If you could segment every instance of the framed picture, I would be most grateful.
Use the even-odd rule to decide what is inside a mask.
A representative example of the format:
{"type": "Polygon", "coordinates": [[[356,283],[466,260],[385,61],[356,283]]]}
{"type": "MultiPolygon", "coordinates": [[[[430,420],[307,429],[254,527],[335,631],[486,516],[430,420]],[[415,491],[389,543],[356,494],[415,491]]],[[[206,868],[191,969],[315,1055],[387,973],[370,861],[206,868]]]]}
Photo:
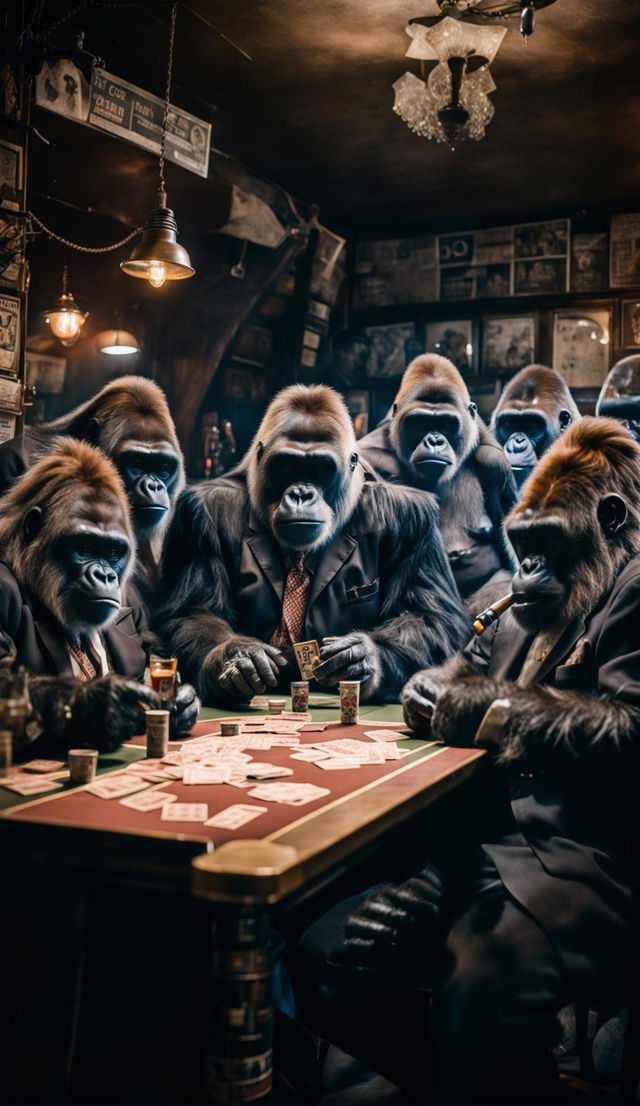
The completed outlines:
{"type": "Polygon", "coordinates": [[[369,353],[367,365],[367,376],[373,378],[399,377],[404,371],[408,362],[407,357],[407,346],[415,337],[415,323],[399,323],[382,326],[375,326],[364,328],[369,344],[369,353]]]}
{"type": "Polygon", "coordinates": [[[357,309],[385,306],[416,304],[435,300],[437,295],[436,240],[433,234],[421,237],[360,242],[356,246],[353,294],[353,306],[357,309]]]}
{"type": "Polygon", "coordinates": [[[233,367],[229,367],[225,370],[223,391],[226,398],[237,400],[260,399],[267,397],[267,384],[266,377],[258,375],[247,369],[233,367]]]}
{"type": "Polygon", "coordinates": [[[22,395],[23,387],[21,381],[12,379],[7,377],[0,377],[0,411],[20,414],[22,410],[22,395]]]}
{"type": "Polygon", "coordinates": [[[481,369],[483,376],[512,374],[532,363],[535,359],[536,318],[532,316],[492,316],[483,318],[482,358],[481,369]]]}
{"type": "Polygon", "coordinates": [[[14,296],[0,295],[0,370],[17,375],[19,364],[20,338],[20,300],[14,296]]]}
{"type": "Polygon", "coordinates": [[[20,207],[20,193],[22,186],[22,148],[0,139],[0,207],[18,211],[20,207]]]}
{"type": "Polygon", "coordinates": [[[6,211],[0,211],[0,285],[19,291],[23,290],[24,256],[25,232],[24,224],[15,216],[6,211]]]}
{"type": "Polygon", "coordinates": [[[426,352],[433,352],[450,359],[464,377],[474,372],[473,324],[471,319],[440,322],[430,322],[426,324],[425,346],[426,352]]]}
{"type": "Polygon", "coordinates": [[[16,429],[16,416],[2,412],[0,412],[0,444],[1,444],[15,437],[16,429]]]}
{"type": "Polygon", "coordinates": [[[571,265],[570,288],[571,292],[593,292],[607,287],[608,281],[608,236],[604,231],[595,233],[577,233],[572,236],[571,251],[571,265]]]}
{"type": "Polygon", "coordinates": [[[514,226],[514,258],[564,257],[568,256],[569,228],[569,219],[561,219],[551,220],[518,225],[514,226]]]}
{"type": "Polygon", "coordinates": [[[347,389],[343,392],[343,396],[352,421],[354,426],[355,435],[357,439],[364,437],[367,433],[369,428],[369,390],[363,390],[347,389]]]}
{"type": "Polygon", "coordinates": [[[254,325],[247,325],[240,332],[233,349],[233,357],[238,360],[245,361],[253,365],[261,367],[267,365],[271,361],[273,350],[273,331],[267,328],[254,325]]]}
{"type": "Polygon", "coordinates": [[[611,309],[597,306],[592,309],[583,306],[579,309],[556,311],[554,317],[553,352],[553,366],[564,378],[569,387],[581,388],[598,387],[604,380],[610,367],[610,348],[611,309]]]}
{"type": "Polygon", "coordinates": [[[533,295],[546,293],[565,292],[567,288],[568,257],[559,258],[529,259],[516,260],[514,267],[514,295],[533,295]]]}
{"type": "Polygon", "coordinates": [[[622,301],[621,307],[622,311],[621,334],[621,340],[620,345],[624,349],[640,348],[640,300],[630,300],[626,301],[622,301]]]}
{"type": "Polygon", "coordinates": [[[640,284],[640,213],[633,214],[617,214],[612,216],[611,223],[610,262],[610,284],[612,288],[621,287],[628,285],[640,284]]]}
{"type": "Polygon", "coordinates": [[[63,390],[66,372],[66,359],[30,352],[26,352],[26,382],[28,386],[35,386],[36,394],[61,394],[63,390]]]}

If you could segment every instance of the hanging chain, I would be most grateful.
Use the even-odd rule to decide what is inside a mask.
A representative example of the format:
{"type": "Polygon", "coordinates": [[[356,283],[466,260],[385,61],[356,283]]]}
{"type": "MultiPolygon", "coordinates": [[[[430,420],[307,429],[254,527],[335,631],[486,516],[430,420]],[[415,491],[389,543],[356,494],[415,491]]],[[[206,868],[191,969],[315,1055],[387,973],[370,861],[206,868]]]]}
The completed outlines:
{"type": "MultiPolygon", "coordinates": [[[[172,80],[174,44],[177,9],[177,2],[174,0],[172,5],[170,26],[166,82],[164,99],[160,154],[159,159],[159,192],[166,193],[166,185],[164,175],[165,153],[167,124],[172,80]]],[[[161,205],[166,206],[166,199],[161,205]]]]}
{"type": "Polygon", "coordinates": [[[141,232],[143,228],[139,227],[135,228],[131,233],[121,240],[111,245],[100,247],[90,247],[81,245],[67,239],[48,228],[31,210],[28,214],[29,220],[33,223],[45,234],[50,238],[74,250],[90,254],[101,254],[114,251],[124,246],[141,232]]]}

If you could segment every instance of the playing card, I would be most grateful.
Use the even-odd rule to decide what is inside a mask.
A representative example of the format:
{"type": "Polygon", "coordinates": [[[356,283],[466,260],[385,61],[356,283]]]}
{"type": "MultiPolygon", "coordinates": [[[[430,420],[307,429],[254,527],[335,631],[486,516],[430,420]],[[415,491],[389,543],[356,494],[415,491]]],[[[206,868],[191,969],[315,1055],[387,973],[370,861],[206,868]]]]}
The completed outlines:
{"type": "Polygon", "coordinates": [[[111,778],[104,777],[88,786],[86,790],[91,794],[103,799],[118,799],[147,788],[148,782],[140,778],[136,778],[130,774],[121,774],[111,778]]]}
{"type": "Polygon", "coordinates": [[[296,735],[289,735],[273,734],[271,740],[272,747],[292,747],[300,745],[300,738],[296,735]]]}
{"type": "Polygon", "coordinates": [[[267,811],[268,807],[248,804],[234,804],[219,812],[206,821],[204,825],[234,830],[239,828],[251,821],[263,813],[267,811]]]}
{"type": "Polygon", "coordinates": [[[329,758],[330,754],[319,751],[315,749],[305,749],[301,751],[297,751],[290,754],[290,759],[306,762],[315,763],[318,761],[329,758]]]}
{"type": "Polygon", "coordinates": [[[162,809],[161,819],[165,821],[186,822],[205,822],[208,817],[208,808],[207,804],[199,803],[186,803],[176,802],[164,805],[162,809]]]}
{"type": "Polygon", "coordinates": [[[168,766],[157,774],[160,780],[182,780],[185,768],[182,766],[168,766]]]}
{"type": "Polygon", "coordinates": [[[223,764],[216,766],[207,766],[199,765],[185,765],[183,772],[183,783],[188,785],[201,784],[218,784],[225,783],[230,777],[232,773],[232,769],[230,764],[223,764]]]}
{"type": "Polygon", "coordinates": [[[34,773],[50,773],[58,771],[60,769],[64,769],[65,765],[65,761],[42,759],[35,759],[22,766],[24,771],[34,773]]]}
{"type": "Polygon", "coordinates": [[[293,647],[300,671],[301,680],[309,680],[312,678],[314,669],[320,662],[320,649],[316,640],[306,641],[307,642],[294,643],[293,647]]]}
{"type": "Polygon", "coordinates": [[[246,766],[246,774],[249,779],[273,779],[286,776],[293,775],[293,769],[263,762],[254,762],[246,766]]]}
{"type": "Polygon", "coordinates": [[[331,741],[316,743],[314,747],[319,751],[326,752],[333,756],[338,755],[345,755],[353,757],[359,757],[366,754],[370,744],[354,739],[344,738],[346,739],[336,739],[331,741]]]}
{"type": "Polygon", "coordinates": [[[310,723],[305,723],[301,728],[300,733],[321,732],[328,728],[329,723],[319,723],[314,722],[310,723]]]}
{"type": "Polygon", "coordinates": [[[160,758],[145,758],[128,765],[126,770],[129,772],[136,772],[141,774],[156,769],[158,769],[162,762],[160,758]]]}
{"type": "Polygon", "coordinates": [[[401,738],[399,732],[395,730],[381,728],[381,729],[363,732],[365,736],[376,741],[385,742],[395,742],[401,738]]]}
{"type": "Polygon", "coordinates": [[[284,803],[288,805],[302,805],[330,794],[329,789],[317,787],[310,784],[280,783],[258,785],[249,792],[249,797],[265,801],[284,803]]]}
{"type": "Polygon", "coordinates": [[[162,770],[151,770],[144,772],[137,773],[132,774],[149,783],[156,783],[165,782],[170,778],[176,778],[174,777],[170,777],[162,770]]]}
{"type": "Polygon", "coordinates": [[[261,750],[265,751],[271,749],[273,742],[273,735],[256,735],[248,737],[245,748],[255,750],[261,750]]]}
{"type": "Polygon", "coordinates": [[[342,770],[353,769],[361,767],[362,763],[359,759],[349,758],[345,756],[338,756],[316,762],[317,766],[324,770],[342,770]]]}
{"type": "Polygon", "coordinates": [[[226,781],[227,784],[234,787],[242,789],[248,788],[252,786],[252,783],[247,780],[245,775],[243,773],[242,777],[237,776],[233,776],[226,781]]]}
{"type": "Polygon", "coordinates": [[[5,788],[21,795],[30,795],[48,792],[62,788],[62,783],[43,778],[38,779],[37,776],[30,779],[25,777],[19,779],[15,777],[0,780],[0,785],[5,788]]]}
{"type": "Polygon", "coordinates": [[[400,750],[396,743],[386,742],[381,743],[381,749],[383,753],[385,761],[396,760],[401,759],[406,754],[407,750],[400,750]]]}
{"type": "Polygon", "coordinates": [[[281,719],[286,720],[291,720],[304,723],[311,721],[312,717],[311,713],[308,711],[283,711],[280,716],[281,719]]]}
{"type": "Polygon", "coordinates": [[[178,796],[161,791],[145,791],[145,792],[127,797],[120,800],[120,805],[142,812],[149,812],[161,808],[168,803],[175,802],[178,796]]]}

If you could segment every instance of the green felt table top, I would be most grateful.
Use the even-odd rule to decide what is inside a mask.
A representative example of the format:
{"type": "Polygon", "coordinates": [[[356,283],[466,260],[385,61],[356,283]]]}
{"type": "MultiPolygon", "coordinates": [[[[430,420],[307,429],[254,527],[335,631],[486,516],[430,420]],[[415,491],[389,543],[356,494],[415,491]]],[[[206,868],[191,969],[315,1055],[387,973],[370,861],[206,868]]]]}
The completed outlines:
{"type": "MultiPolygon", "coordinates": [[[[121,768],[146,756],[145,744],[125,744],[114,752],[100,756],[98,761],[97,774],[101,774],[121,768]]],[[[340,713],[338,695],[311,694],[309,700],[309,709],[315,721],[324,722],[339,722],[340,713]]],[[[390,722],[402,722],[402,707],[398,704],[370,704],[360,706],[360,717],[390,722]]],[[[211,707],[201,708],[200,720],[262,715],[267,713],[266,705],[260,705],[245,706],[236,710],[211,707]]],[[[36,795],[22,796],[0,786],[0,810],[21,805],[39,796],[36,795]]],[[[291,710],[290,698],[286,698],[286,709],[291,710]]],[[[64,791],[74,786],[65,781],[64,791]]],[[[416,740],[416,747],[424,742],[416,740]]],[[[412,745],[407,742],[405,746],[411,749],[412,745]]],[[[64,758],[62,753],[57,759],[64,758]]],[[[48,753],[41,753],[44,758],[48,753]]]]}

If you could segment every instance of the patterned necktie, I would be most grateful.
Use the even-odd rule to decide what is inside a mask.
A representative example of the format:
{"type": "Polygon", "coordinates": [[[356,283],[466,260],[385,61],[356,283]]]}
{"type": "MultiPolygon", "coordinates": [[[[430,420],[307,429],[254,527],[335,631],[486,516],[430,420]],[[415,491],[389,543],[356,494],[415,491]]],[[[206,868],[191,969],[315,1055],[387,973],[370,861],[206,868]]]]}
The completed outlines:
{"type": "Polygon", "coordinates": [[[311,582],[311,576],[304,564],[304,553],[291,553],[291,563],[285,584],[283,599],[281,622],[271,638],[271,644],[279,648],[288,655],[292,654],[291,646],[302,639],[303,629],[306,613],[311,582]]]}
{"type": "Polygon", "coordinates": [[[97,670],[90,656],[82,647],[82,643],[79,637],[67,639],[69,649],[77,663],[80,670],[80,681],[87,682],[97,676],[97,670]]]}

